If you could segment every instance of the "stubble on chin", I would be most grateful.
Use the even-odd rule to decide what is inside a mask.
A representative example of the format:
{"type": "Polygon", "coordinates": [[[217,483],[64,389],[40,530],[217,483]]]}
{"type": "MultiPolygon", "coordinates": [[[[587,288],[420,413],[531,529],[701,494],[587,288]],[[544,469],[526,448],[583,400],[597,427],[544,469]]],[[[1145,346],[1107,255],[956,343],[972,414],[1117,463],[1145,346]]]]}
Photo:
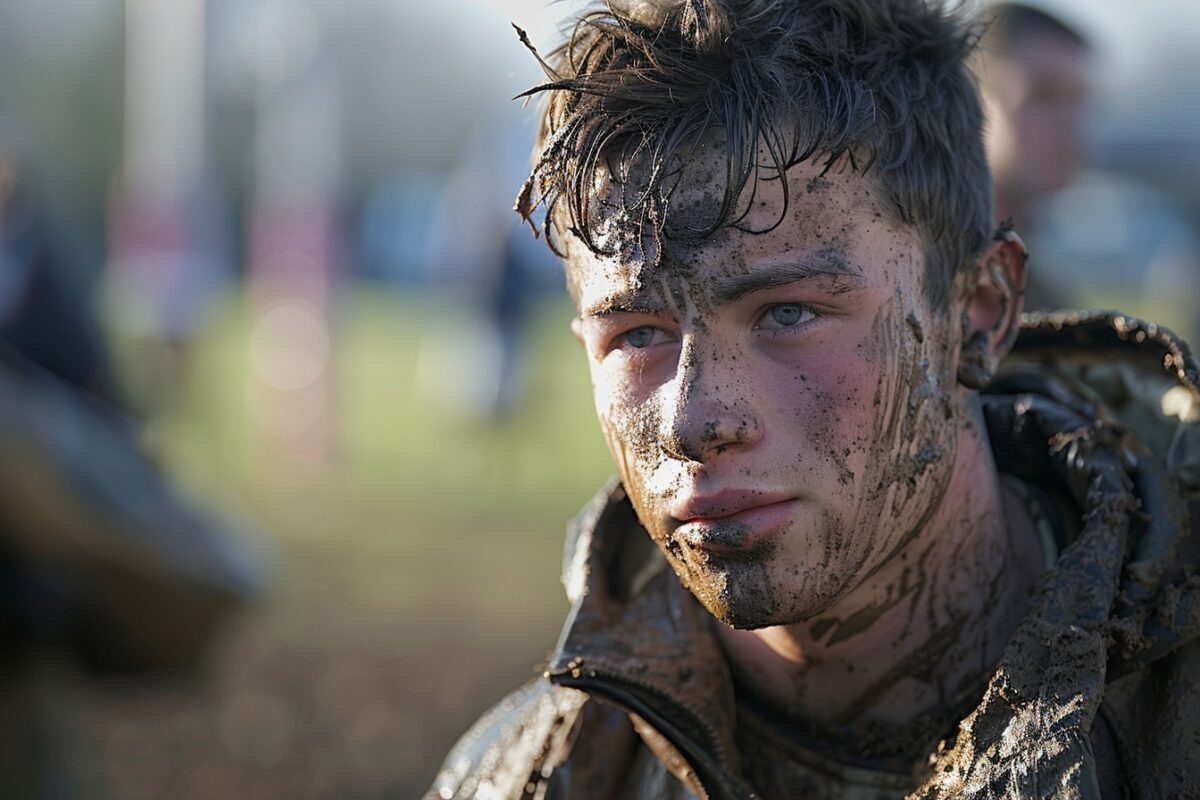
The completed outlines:
{"type": "MultiPolygon", "coordinates": [[[[734,628],[753,629],[778,624],[780,608],[778,597],[779,588],[771,578],[770,561],[777,549],[773,542],[757,549],[746,558],[714,556],[689,544],[680,537],[667,535],[654,538],[681,583],[714,618],[734,628]]],[[[715,540],[728,539],[730,545],[748,532],[744,526],[731,525],[728,530],[719,530],[710,538],[715,540]]]]}
{"type": "Polygon", "coordinates": [[[782,623],[779,617],[778,587],[770,580],[768,567],[763,564],[742,562],[727,566],[714,574],[702,587],[691,587],[692,593],[715,618],[733,628],[748,630],[763,628],[782,623]]]}

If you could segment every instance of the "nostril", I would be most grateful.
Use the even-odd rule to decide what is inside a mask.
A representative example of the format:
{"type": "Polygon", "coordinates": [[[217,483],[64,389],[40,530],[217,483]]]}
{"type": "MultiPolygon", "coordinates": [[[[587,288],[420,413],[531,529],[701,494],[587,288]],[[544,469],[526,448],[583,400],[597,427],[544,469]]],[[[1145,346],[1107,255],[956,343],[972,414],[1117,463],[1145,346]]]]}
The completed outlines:
{"type": "Polygon", "coordinates": [[[701,463],[709,456],[722,453],[732,446],[744,446],[757,440],[760,426],[752,410],[753,405],[737,394],[734,384],[722,382],[703,384],[700,380],[700,365],[686,342],[680,361],[679,370],[674,380],[663,384],[661,388],[664,412],[662,420],[660,447],[665,455],[676,460],[701,463]]]}
{"type": "Polygon", "coordinates": [[[681,461],[697,462],[701,461],[701,451],[689,444],[685,437],[672,433],[662,439],[661,446],[664,453],[670,458],[681,461]]]}
{"type": "Polygon", "coordinates": [[[681,419],[667,431],[661,447],[668,456],[681,460],[700,462],[709,454],[720,455],[729,448],[751,444],[756,440],[759,427],[757,421],[753,416],[738,412],[734,409],[727,407],[713,416],[690,423],[688,419],[681,419]]]}

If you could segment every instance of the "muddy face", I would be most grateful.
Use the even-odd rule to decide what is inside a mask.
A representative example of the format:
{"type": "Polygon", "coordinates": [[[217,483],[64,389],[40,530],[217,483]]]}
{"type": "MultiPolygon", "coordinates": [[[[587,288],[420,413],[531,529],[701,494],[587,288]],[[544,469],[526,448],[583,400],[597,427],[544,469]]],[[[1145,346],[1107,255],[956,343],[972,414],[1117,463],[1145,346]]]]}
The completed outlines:
{"type": "MultiPolygon", "coordinates": [[[[822,177],[806,164],[788,172],[791,203],[783,223],[766,234],[725,229],[704,241],[667,244],[656,266],[617,220],[606,232],[619,254],[602,257],[572,246],[568,268],[581,313],[576,327],[589,357],[596,407],[608,444],[638,515],[684,584],[717,618],[737,627],[751,628],[805,621],[833,604],[895,553],[940,504],[954,460],[957,432],[968,416],[954,380],[960,335],[955,308],[937,315],[926,300],[924,246],[917,230],[890,221],[868,180],[843,172],[822,177]]],[[[762,230],[778,219],[784,204],[780,182],[760,181],[746,226],[762,230]]],[[[713,170],[700,164],[676,191],[676,207],[703,209],[713,198],[713,170]]]]}
{"type": "Polygon", "coordinates": [[[1026,203],[1063,188],[1070,183],[1083,162],[1086,149],[1084,127],[1090,67],[1086,48],[1070,39],[1054,35],[1031,35],[1023,38],[1011,51],[994,57],[983,74],[985,80],[983,93],[989,120],[986,136],[990,161],[998,181],[1015,202],[1026,203]]]}

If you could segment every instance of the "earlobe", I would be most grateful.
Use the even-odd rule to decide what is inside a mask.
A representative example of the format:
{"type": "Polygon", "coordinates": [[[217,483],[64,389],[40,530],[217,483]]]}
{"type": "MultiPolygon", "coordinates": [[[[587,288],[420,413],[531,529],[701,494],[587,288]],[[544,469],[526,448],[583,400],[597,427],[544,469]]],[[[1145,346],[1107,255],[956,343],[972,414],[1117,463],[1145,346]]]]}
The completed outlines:
{"type": "Polygon", "coordinates": [[[976,264],[976,280],[968,295],[963,319],[964,329],[957,376],[960,384],[972,389],[981,389],[991,380],[1000,362],[1011,348],[1019,332],[1026,276],[1027,253],[1019,236],[1007,225],[1002,225],[976,264]]]}
{"type": "Polygon", "coordinates": [[[970,389],[981,390],[989,383],[994,375],[998,362],[993,361],[989,356],[985,338],[982,334],[976,334],[964,342],[960,356],[957,374],[957,379],[960,384],[970,389]]]}

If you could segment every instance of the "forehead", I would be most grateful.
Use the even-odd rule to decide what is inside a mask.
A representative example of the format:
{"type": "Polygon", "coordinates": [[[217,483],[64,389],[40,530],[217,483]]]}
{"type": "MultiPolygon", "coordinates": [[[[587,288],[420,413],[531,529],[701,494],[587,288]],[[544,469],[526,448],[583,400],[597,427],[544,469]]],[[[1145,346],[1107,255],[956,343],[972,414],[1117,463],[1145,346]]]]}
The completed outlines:
{"type": "Polygon", "coordinates": [[[1051,34],[1029,34],[1014,47],[1011,58],[1022,70],[1037,80],[1066,80],[1085,83],[1088,69],[1089,53],[1085,47],[1064,37],[1051,34]]]}
{"type": "MultiPolygon", "coordinates": [[[[922,236],[917,227],[896,223],[879,198],[875,182],[846,168],[823,172],[819,165],[804,163],[788,169],[785,182],[769,171],[743,189],[739,211],[747,212],[737,226],[725,226],[707,236],[675,236],[660,242],[640,235],[633,215],[611,212],[596,223],[597,245],[608,254],[593,253],[579,239],[569,241],[566,266],[569,284],[579,309],[587,309],[614,292],[628,292],[663,283],[701,288],[719,278],[787,263],[842,263],[852,266],[888,263],[895,266],[884,274],[865,274],[867,280],[893,278],[898,270],[923,270],[922,236]]],[[[724,154],[713,152],[698,159],[683,175],[671,196],[670,217],[674,231],[685,226],[696,231],[711,223],[720,204],[725,170],[724,154]]]]}

